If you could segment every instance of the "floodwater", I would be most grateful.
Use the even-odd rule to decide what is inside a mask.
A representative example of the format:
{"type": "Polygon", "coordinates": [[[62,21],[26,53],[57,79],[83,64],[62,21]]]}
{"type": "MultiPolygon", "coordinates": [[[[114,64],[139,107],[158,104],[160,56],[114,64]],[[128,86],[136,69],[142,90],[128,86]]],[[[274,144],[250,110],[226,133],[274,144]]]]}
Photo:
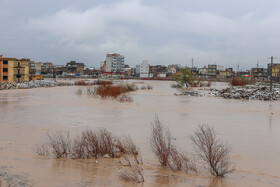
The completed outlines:
{"type": "Polygon", "coordinates": [[[100,158],[96,164],[94,159],[61,159],[43,158],[36,155],[33,148],[36,143],[42,143],[46,141],[48,132],[55,132],[59,130],[68,131],[72,134],[76,134],[83,130],[104,127],[116,135],[130,135],[134,141],[140,148],[143,157],[145,182],[139,186],[223,186],[227,187],[240,186],[280,186],[280,101],[254,101],[232,100],[210,97],[197,97],[175,96],[176,89],[169,88],[172,82],[147,81],[146,84],[153,85],[153,90],[139,90],[130,94],[133,99],[132,103],[121,103],[112,99],[107,100],[75,94],[79,87],[40,88],[25,90],[14,90],[0,91],[0,174],[12,183],[22,186],[131,186],[131,183],[124,183],[117,178],[115,173],[119,166],[116,160],[100,158]],[[231,159],[235,162],[237,171],[222,179],[218,179],[205,173],[194,175],[179,173],[174,173],[160,168],[151,150],[149,142],[150,130],[150,125],[156,114],[162,123],[169,128],[174,138],[174,142],[181,151],[193,152],[190,137],[199,124],[207,124],[215,128],[218,138],[232,145],[231,159]]]}

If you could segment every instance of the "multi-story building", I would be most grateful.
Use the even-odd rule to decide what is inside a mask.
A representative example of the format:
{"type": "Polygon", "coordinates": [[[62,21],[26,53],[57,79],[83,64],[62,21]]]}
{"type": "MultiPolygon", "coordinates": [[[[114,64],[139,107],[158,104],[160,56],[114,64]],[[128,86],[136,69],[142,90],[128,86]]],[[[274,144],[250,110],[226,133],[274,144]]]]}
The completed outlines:
{"type": "Polygon", "coordinates": [[[43,62],[36,62],[35,65],[35,69],[37,74],[41,74],[41,69],[43,65],[43,62]]]}
{"type": "Polygon", "coordinates": [[[223,67],[219,65],[213,64],[209,64],[208,67],[208,77],[212,78],[216,78],[219,72],[219,71],[223,70],[223,67]]]}
{"type": "Polygon", "coordinates": [[[205,66],[201,68],[198,68],[198,76],[201,77],[205,77],[205,79],[208,75],[208,68],[205,66]]]}
{"type": "Polygon", "coordinates": [[[53,72],[53,64],[50,62],[44,62],[41,67],[41,74],[52,74],[53,72]]]}
{"type": "Polygon", "coordinates": [[[29,64],[29,74],[32,75],[36,74],[35,63],[34,61],[30,61],[29,64]]]}
{"type": "Polygon", "coordinates": [[[124,61],[124,56],[116,53],[112,54],[107,54],[106,57],[106,63],[105,61],[106,67],[106,73],[115,74],[124,74],[124,70],[125,66],[124,61]]]}
{"type": "Polygon", "coordinates": [[[140,65],[140,77],[149,77],[149,64],[147,60],[144,60],[140,65]]]}
{"type": "Polygon", "coordinates": [[[84,63],[78,63],[75,61],[71,61],[67,63],[65,67],[66,68],[66,72],[68,73],[75,74],[84,74],[84,67],[85,67],[84,63]]]}
{"type": "MultiPolygon", "coordinates": [[[[280,80],[280,63],[275,63],[272,65],[272,80],[275,81],[279,82],[280,80]]],[[[271,65],[269,62],[267,70],[268,72],[268,77],[270,77],[271,75],[271,65]]]]}
{"type": "Polygon", "coordinates": [[[223,79],[227,79],[232,78],[234,77],[234,73],[233,68],[225,68],[227,69],[218,71],[217,78],[223,79]]]}
{"type": "Polygon", "coordinates": [[[1,55],[0,56],[0,82],[4,82],[8,83],[15,82],[24,82],[29,81],[29,63],[30,59],[22,59],[10,58],[6,58],[1,55]]]}
{"type": "Polygon", "coordinates": [[[258,81],[262,81],[267,80],[267,69],[265,68],[252,68],[251,70],[251,74],[254,78],[254,79],[258,81]]]}

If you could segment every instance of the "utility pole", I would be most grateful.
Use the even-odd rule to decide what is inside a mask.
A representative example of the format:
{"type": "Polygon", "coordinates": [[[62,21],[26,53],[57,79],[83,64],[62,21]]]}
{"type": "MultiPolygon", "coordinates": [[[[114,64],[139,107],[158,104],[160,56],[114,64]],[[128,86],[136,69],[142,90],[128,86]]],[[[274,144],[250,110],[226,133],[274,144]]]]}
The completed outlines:
{"type": "Polygon", "coordinates": [[[193,63],[194,59],[192,57],[192,69],[193,67],[193,63]]]}
{"type": "Polygon", "coordinates": [[[271,59],[270,72],[270,92],[272,92],[272,71],[273,67],[272,69],[273,65],[273,59],[275,59],[275,57],[271,56],[270,59],[271,59]]]}

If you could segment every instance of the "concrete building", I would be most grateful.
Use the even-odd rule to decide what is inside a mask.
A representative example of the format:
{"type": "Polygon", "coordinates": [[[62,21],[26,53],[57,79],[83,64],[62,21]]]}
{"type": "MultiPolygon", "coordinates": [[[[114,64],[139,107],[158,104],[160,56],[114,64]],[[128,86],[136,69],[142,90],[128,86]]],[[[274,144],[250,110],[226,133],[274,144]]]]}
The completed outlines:
{"type": "Polygon", "coordinates": [[[43,65],[43,62],[35,62],[35,66],[36,74],[41,74],[41,69],[43,65]]]}
{"type": "Polygon", "coordinates": [[[15,82],[25,82],[29,81],[29,63],[30,59],[23,59],[9,58],[3,57],[1,54],[0,57],[0,82],[4,82],[8,83],[15,82]]]}
{"type": "Polygon", "coordinates": [[[265,68],[252,68],[251,70],[251,74],[254,78],[256,81],[263,81],[267,80],[267,69],[265,68]]]}
{"type": "Polygon", "coordinates": [[[219,73],[219,71],[223,70],[223,66],[218,65],[214,64],[209,64],[208,67],[208,77],[213,78],[217,78],[217,76],[219,73]]]}
{"type": "Polygon", "coordinates": [[[140,77],[146,78],[149,77],[149,65],[147,60],[143,60],[143,61],[140,65],[140,77]]]}
{"type": "Polygon", "coordinates": [[[106,68],[106,72],[104,73],[115,74],[124,74],[124,70],[125,66],[124,61],[124,56],[116,53],[112,53],[114,54],[107,54],[106,56],[106,60],[105,64],[106,68]]]}
{"type": "Polygon", "coordinates": [[[41,67],[41,74],[53,74],[53,64],[50,62],[44,62],[41,67]]]}
{"type": "MultiPolygon", "coordinates": [[[[280,81],[280,63],[274,63],[272,67],[272,80],[278,82],[280,81]]],[[[270,79],[271,73],[271,65],[269,62],[267,70],[268,72],[268,76],[270,79]]]]}
{"type": "Polygon", "coordinates": [[[198,76],[200,77],[204,77],[205,79],[208,75],[208,68],[205,66],[201,68],[198,68],[198,76]]]}
{"type": "Polygon", "coordinates": [[[227,79],[232,78],[234,77],[234,73],[233,68],[226,68],[228,69],[218,71],[217,78],[223,79],[227,79]]]}
{"type": "Polygon", "coordinates": [[[84,74],[84,67],[85,67],[84,63],[78,63],[75,61],[71,61],[67,63],[65,67],[66,68],[66,72],[72,74],[84,74]]]}

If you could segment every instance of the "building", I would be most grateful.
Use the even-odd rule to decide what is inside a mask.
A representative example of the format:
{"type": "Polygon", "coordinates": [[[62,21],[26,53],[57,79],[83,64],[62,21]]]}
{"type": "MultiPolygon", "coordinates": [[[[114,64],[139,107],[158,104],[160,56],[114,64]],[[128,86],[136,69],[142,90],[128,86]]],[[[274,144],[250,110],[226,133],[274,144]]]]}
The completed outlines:
{"type": "Polygon", "coordinates": [[[223,67],[219,65],[213,64],[209,64],[208,67],[208,77],[213,78],[217,78],[217,76],[219,73],[219,71],[223,70],[223,67]]]}
{"type": "Polygon", "coordinates": [[[34,61],[30,61],[29,64],[29,74],[32,75],[36,74],[35,63],[34,61]]]}
{"type": "Polygon", "coordinates": [[[147,60],[143,60],[143,61],[140,65],[140,71],[139,74],[140,72],[140,77],[146,78],[149,77],[149,65],[147,60]]]}
{"type": "MultiPolygon", "coordinates": [[[[274,63],[272,67],[272,80],[278,82],[280,81],[280,63],[274,63]]],[[[269,62],[268,67],[269,68],[267,68],[269,80],[270,80],[271,72],[271,65],[269,62]]]]}
{"type": "Polygon", "coordinates": [[[30,59],[26,59],[6,58],[1,55],[0,56],[0,82],[4,82],[8,83],[15,82],[25,82],[29,81],[29,63],[30,59]]]}
{"type": "Polygon", "coordinates": [[[85,67],[84,63],[78,63],[75,61],[71,61],[67,63],[65,67],[67,73],[74,74],[84,74],[84,67],[85,67]]]}
{"type": "Polygon", "coordinates": [[[36,62],[35,65],[36,74],[41,74],[41,69],[43,65],[43,62],[36,62]]]}
{"type": "Polygon", "coordinates": [[[198,76],[200,77],[204,77],[205,79],[208,75],[208,68],[205,66],[201,68],[198,68],[198,76]]]}
{"type": "Polygon", "coordinates": [[[155,66],[149,66],[149,69],[150,77],[166,77],[167,71],[167,70],[166,66],[161,65],[157,65],[155,66]]]}
{"type": "Polygon", "coordinates": [[[263,81],[267,80],[267,69],[265,68],[252,68],[251,70],[251,74],[254,78],[255,80],[259,81],[263,81]]]}
{"type": "Polygon", "coordinates": [[[106,72],[104,73],[115,74],[124,74],[124,70],[125,66],[124,61],[124,56],[116,53],[112,53],[114,54],[107,54],[106,56],[106,60],[105,64],[106,68],[106,72]]]}
{"type": "Polygon", "coordinates": [[[217,78],[223,79],[227,79],[232,78],[234,77],[234,73],[233,68],[225,68],[227,69],[218,71],[217,78]]]}
{"type": "Polygon", "coordinates": [[[53,72],[53,64],[50,62],[44,62],[41,67],[41,74],[52,74],[53,72]]]}

